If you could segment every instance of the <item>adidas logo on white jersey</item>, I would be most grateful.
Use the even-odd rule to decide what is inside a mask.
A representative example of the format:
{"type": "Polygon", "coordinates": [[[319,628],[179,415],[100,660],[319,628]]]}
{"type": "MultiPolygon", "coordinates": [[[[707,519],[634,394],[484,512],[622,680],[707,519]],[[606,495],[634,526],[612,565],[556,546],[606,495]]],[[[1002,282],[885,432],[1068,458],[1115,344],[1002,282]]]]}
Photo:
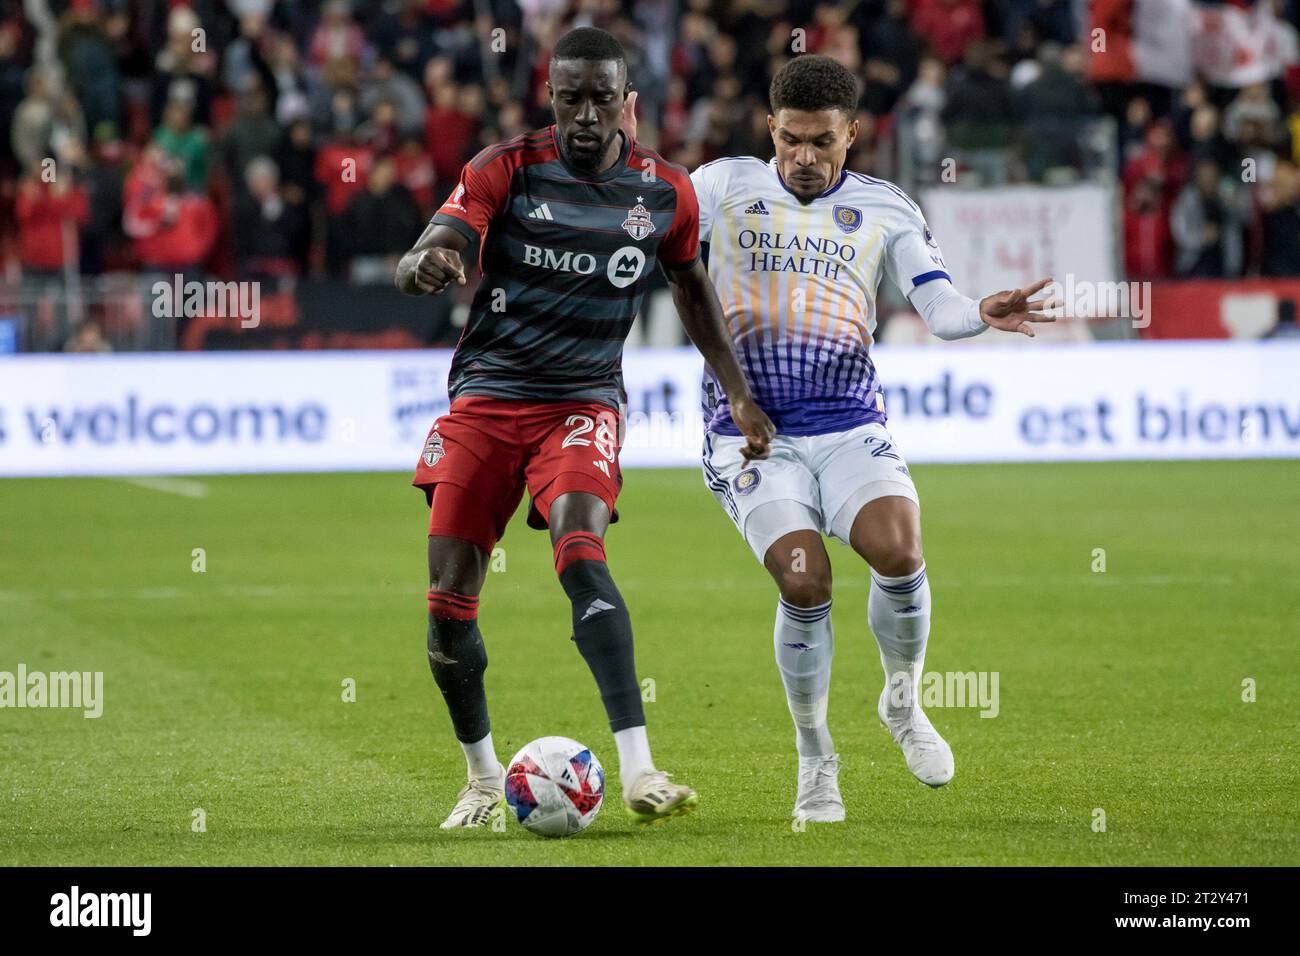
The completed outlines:
{"type": "Polygon", "coordinates": [[[592,616],[601,612],[614,609],[613,605],[601,599],[596,599],[589,607],[581,620],[585,621],[592,616]]]}
{"type": "Polygon", "coordinates": [[[753,214],[762,215],[770,215],[762,200],[759,200],[749,206],[744,210],[744,214],[749,215],[753,214]]]}
{"type": "Polygon", "coordinates": [[[531,212],[527,218],[549,221],[555,221],[546,203],[543,203],[531,212]]]}

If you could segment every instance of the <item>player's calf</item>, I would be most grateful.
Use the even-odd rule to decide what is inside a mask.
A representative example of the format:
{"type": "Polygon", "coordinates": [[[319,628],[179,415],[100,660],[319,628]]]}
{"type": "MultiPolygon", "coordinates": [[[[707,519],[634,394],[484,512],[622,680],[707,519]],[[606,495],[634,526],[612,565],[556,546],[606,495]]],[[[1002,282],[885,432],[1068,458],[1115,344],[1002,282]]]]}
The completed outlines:
{"type": "Polygon", "coordinates": [[[935,788],[946,783],[953,777],[954,763],[951,748],[935,729],[920,706],[919,689],[930,624],[930,590],[925,566],[923,561],[914,573],[888,577],[873,571],[868,604],[869,623],[879,645],[886,680],[878,704],[878,715],[902,750],[909,769],[921,781],[935,788]]]}
{"type": "Polygon", "coordinates": [[[856,552],[867,560],[872,570],[868,604],[868,620],[879,647],[886,682],[878,702],[878,716],[902,750],[909,770],[923,782],[936,788],[950,781],[954,773],[952,750],[938,733],[920,706],[919,687],[930,630],[931,602],[929,581],[921,549],[919,508],[906,496],[890,495],[873,499],[863,506],[853,523],[849,541],[856,552]]]}
{"type": "Polygon", "coordinates": [[[650,753],[639,684],[636,680],[631,620],[622,598],[609,573],[602,537],[587,530],[560,534],[555,543],[556,571],[572,606],[573,638],[596,680],[614,736],[619,756],[619,774],[626,808],[633,819],[641,823],[660,822],[689,811],[699,800],[693,789],[670,781],[668,774],[654,768],[650,753]]]}
{"type": "Polygon", "coordinates": [[[556,573],[571,603],[573,638],[596,680],[612,729],[615,733],[645,723],[639,685],[636,679],[631,621],[624,602],[609,572],[602,539],[594,533],[578,531],[563,535],[555,544],[556,573]]]}
{"type": "Polygon", "coordinates": [[[830,615],[831,600],[815,607],[803,608],[791,605],[783,596],[778,605],[774,630],[774,654],[786,693],[788,707],[796,730],[796,746],[800,758],[828,757],[834,754],[834,747],[827,725],[827,715],[830,675],[834,644],[830,615]]]}
{"type": "Polygon", "coordinates": [[[478,598],[449,591],[431,588],[428,593],[429,608],[427,642],[428,662],[435,681],[443,695],[458,739],[463,742],[481,739],[490,731],[483,677],[487,666],[486,649],[477,625],[478,598]]]}
{"type": "MultiPolygon", "coordinates": [[[[797,818],[824,821],[843,820],[843,808],[836,781],[838,761],[827,724],[828,695],[834,643],[831,621],[831,566],[819,533],[811,529],[799,529],[780,536],[764,551],[763,562],[781,592],[774,627],[774,653],[796,734],[799,770],[794,814],[797,818]]],[[[779,503],[754,512],[756,522],[784,523],[775,513],[786,506],[779,503]]]]}
{"type": "Polygon", "coordinates": [[[478,597],[430,587],[427,644],[429,667],[446,703],[457,738],[466,757],[468,782],[458,795],[457,803],[442,825],[443,829],[484,826],[504,798],[504,772],[494,753],[483,680],[487,664],[486,650],[477,625],[478,597]]]}

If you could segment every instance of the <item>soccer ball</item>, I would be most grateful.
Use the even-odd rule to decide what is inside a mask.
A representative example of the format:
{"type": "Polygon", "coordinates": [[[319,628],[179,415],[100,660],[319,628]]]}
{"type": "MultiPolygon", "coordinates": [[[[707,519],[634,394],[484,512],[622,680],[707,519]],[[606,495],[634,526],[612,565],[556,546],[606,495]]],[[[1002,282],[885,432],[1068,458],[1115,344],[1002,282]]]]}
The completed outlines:
{"type": "Polygon", "coordinates": [[[517,820],[528,830],[545,837],[567,837],[582,831],[596,818],[602,804],[604,792],[604,772],[598,760],[586,746],[567,737],[550,736],[537,739],[526,745],[513,757],[506,772],[505,789],[506,799],[517,820]]]}

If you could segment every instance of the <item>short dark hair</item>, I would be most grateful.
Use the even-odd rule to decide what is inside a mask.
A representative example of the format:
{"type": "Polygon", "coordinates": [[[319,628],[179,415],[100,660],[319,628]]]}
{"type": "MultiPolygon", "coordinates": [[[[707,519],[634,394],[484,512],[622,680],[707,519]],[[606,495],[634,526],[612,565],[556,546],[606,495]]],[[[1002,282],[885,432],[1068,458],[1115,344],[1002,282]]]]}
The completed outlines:
{"type": "Polygon", "coordinates": [[[859,101],[858,84],[853,74],[838,62],[825,55],[807,54],[796,57],[785,64],[773,77],[769,92],[770,105],[773,113],[781,109],[793,109],[814,112],[833,109],[843,110],[850,118],[856,114],[859,101]]]}
{"type": "Polygon", "coordinates": [[[574,28],[559,39],[553,51],[551,61],[575,59],[590,61],[616,61],[626,74],[626,59],[624,49],[617,39],[605,30],[591,27],[574,28]]]}

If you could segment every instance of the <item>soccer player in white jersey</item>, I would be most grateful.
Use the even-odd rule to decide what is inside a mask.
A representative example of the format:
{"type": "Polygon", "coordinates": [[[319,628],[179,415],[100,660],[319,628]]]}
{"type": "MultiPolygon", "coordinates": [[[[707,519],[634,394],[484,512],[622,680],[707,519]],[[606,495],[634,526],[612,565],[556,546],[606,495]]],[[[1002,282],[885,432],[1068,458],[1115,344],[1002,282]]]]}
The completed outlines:
{"type": "Polygon", "coordinates": [[[904,292],[935,335],[945,339],[965,338],[992,328],[1034,336],[1030,323],[1052,320],[1040,313],[1054,303],[1032,299],[1050,280],[975,301],[954,290],[940,250],[917,205],[893,184],[846,170],[846,153],[858,132],[856,83],[850,72],[826,56],[804,55],[789,61],[772,80],[768,122],[777,155],[768,163],[752,157],[724,158],[701,166],[691,176],[699,199],[701,240],[708,243],[709,269],[754,396],[777,426],[769,458],[746,462],[740,453],[746,443],[731,418],[725,394],[706,369],[704,472],[707,484],[779,587],[773,643],[796,732],[799,767],[795,817],[827,822],[844,820],[836,751],[825,723],[832,655],[831,568],[822,533],[846,543],[871,566],[866,618],[879,646],[886,679],[876,709],[918,780],[936,788],[954,775],[953,754],[916,699],[931,622],[930,586],[922,553],[918,496],[902,453],[886,426],[886,409],[869,349],[876,323],[876,292],[884,273],[904,292]]]}

